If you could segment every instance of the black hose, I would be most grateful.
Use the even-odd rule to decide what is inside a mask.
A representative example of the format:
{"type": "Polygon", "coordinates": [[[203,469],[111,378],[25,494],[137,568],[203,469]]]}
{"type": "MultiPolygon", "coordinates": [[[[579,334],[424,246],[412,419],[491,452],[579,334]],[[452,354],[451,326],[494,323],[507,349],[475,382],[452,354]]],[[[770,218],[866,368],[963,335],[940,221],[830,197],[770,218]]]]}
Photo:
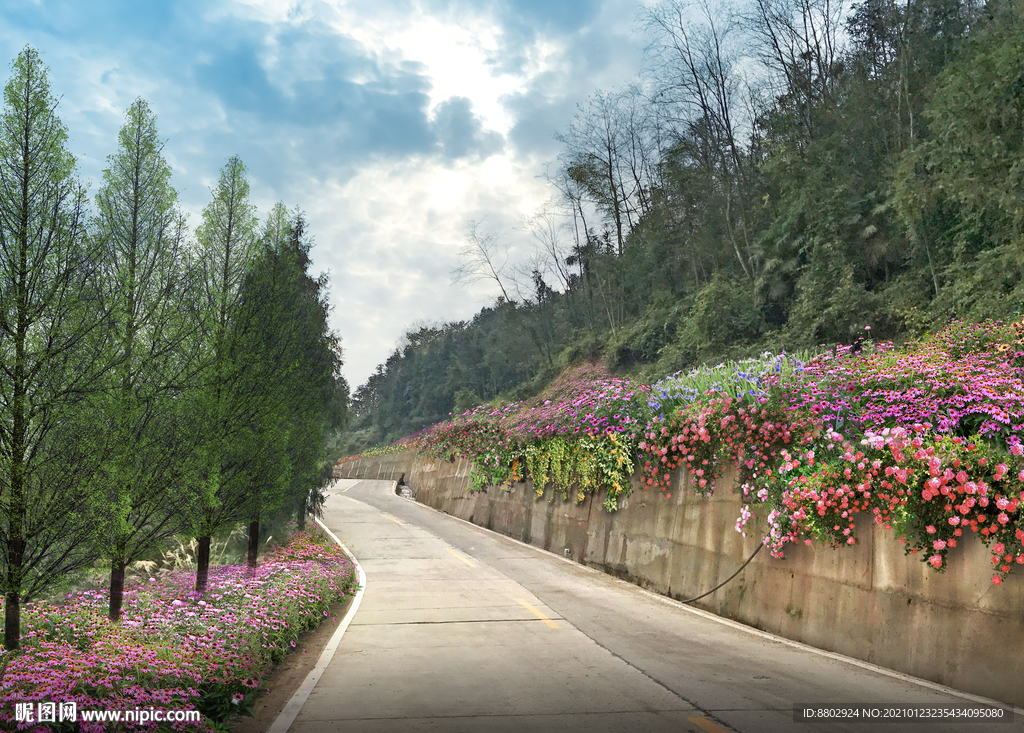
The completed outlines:
{"type": "Polygon", "coordinates": [[[738,575],[753,559],[763,547],[768,538],[767,535],[746,561],[728,578],[712,589],[698,596],[689,599],[678,601],[682,603],[691,603],[710,595],[725,585],[738,575]]]}

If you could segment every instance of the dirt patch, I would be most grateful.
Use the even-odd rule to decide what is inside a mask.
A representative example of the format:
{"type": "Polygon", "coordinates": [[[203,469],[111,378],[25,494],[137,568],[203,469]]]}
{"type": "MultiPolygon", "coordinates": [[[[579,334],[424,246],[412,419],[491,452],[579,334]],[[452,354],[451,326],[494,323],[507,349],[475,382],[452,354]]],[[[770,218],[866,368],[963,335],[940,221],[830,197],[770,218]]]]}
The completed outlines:
{"type": "Polygon", "coordinates": [[[349,596],[346,600],[333,604],[328,610],[328,621],[300,636],[295,651],[290,654],[263,679],[260,690],[262,694],[254,707],[254,717],[235,718],[231,733],[266,733],[274,721],[313,668],[347,612],[354,596],[349,596]]]}

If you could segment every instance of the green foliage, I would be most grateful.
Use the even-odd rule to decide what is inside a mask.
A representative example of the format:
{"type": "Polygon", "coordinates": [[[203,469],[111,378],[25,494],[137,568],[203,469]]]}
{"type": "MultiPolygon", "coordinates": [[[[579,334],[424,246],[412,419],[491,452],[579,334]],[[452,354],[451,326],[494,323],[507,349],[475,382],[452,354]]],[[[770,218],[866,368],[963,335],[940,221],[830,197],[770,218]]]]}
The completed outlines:
{"type": "Polygon", "coordinates": [[[597,93],[568,124],[556,172],[549,177],[557,203],[529,230],[539,244],[530,277],[532,294],[486,308],[471,322],[436,326],[410,335],[356,395],[352,447],[393,440],[493,398],[520,400],[536,395],[570,363],[598,357],[617,370],[653,380],[671,372],[774,352],[855,343],[866,334],[899,342],[933,331],[956,317],[1008,319],[1018,313],[1024,298],[1024,215],[1021,69],[1024,65],[1024,32],[1019,1],[994,0],[983,6],[964,0],[930,0],[901,4],[880,0],[858,1],[844,17],[828,4],[758,3],[765,15],[740,22],[712,13],[701,21],[676,0],[644,10],[651,62],[643,74],[648,95],[597,93]],[[741,80],[755,77],[772,81],[747,97],[741,80]],[[779,56],[773,41],[794,52],[779,56]],[[812,38],[797,30],[816,27],[812,38]]]}
{"type": "Polygon", "coordinates": [[[689,313],[676,341],[676,348],[684,360],[682,366],[720,355],[725,356],[731,349],[755,342],[763,330],[762,317],[755,306],[751,284],[717,275],[696,293],[689,313]]]}
{"type": "MultiPolygon", "coordinates": [[[[245,380],[249,359],[236,359],[246,327],[239,319],[244,315],[242,286],[260,251],[255,206],[248,201],[249,189],[244,163],[235,155],[222,168],[210,202],[203,210],[203,221],[196,232],[199,248],[201,293],[198,332],[207,358],[200,380],[202,386],[193,396],[198,418],[197,449],[199,485],[187,513],[188,521],[197,537],[208,538],[214,531],[245,519],[245,494],[242,454],[246,431],[251,426],[249,413],[257,398],[245,380]]],[[[206,569],[202,562],[197,575],[197,591],[203,591],[206,569]]]]}
{"type": "MultiPolygon", "coordinates": [[[[85,191],[75,178],[75,159],[67,149],[68,132],[55,113],[57,103],[37,51],[27,46],[13,63],[0,116],[0,420],[0,589],[5,597],[5,649],[19,649],[21,602],[71,584],[100,560],[110,579],[109,616],[118,619],[125,571],[162,548],[175,533],[188,528],[195,534],[196,587],[203,591],[212,540],[245,520],[279,522],[282,509],[303,519],[319,511],[333,466],[325,459],[329,430],[340,430],[347,421],[348,387],[340,375],[341,341],[327,326],[326,278],[308,275],[310,242],[302,216],[276,206],[260,234],[243,163],[235,156],[226,163],[191,247],[151,108],[142,98],[131,104],[96,197],[95,217],[87,221],[85,191]]],[[[68,640],[63,630],[50,628],[49,636],[68,640]]]]}
{"type": "Polygon", "coordinates": [[[197,355],[188,351],[188,335],[196,326],[187,307],[191,277],[184,255],[185,219],[177,208],[177,194],[170,182],[171,170],[163,156],[154,115],[145,101],[138,98],[126,112],[116,152],[109,157],[103,184],[96,196],[97,215],[92,222],[92,234],[100,249],[105,276],[101,284],[104,300],[110,306],[109,351],[116,366],[105,375],[104,386],[89,399],[90,419],[101,429],[87,433],[103,462],[93,484],[94,545],[111,566],[111,618],[119,617],[121,586],[114,582],[114,575],[130,563],[149,554],[159,542],[180,529],[179,514],[189,474],[187,427],[182,425],[182,414],[174,412],[172,385],[187,385],[202,367],[197,355]]]}
{"type": "Polygon", "coordinates": [[[885,320],[883,300],[879,295],[868,291],[863,282],[858,281],[854,267],[835,243],[815,242],[808,255],[809,263],[796,288],[795,299],[787,328],[788,342],[806,347],[826,343],[850,343],[864,332],[865,325],[877,329],[879,322],[885,320]]]}
{"type": "Polygon", "coordinates": [[[4,105],[0,117],[0,425],[0,494],[0,588],[7,599],[4,647],[12,651],[20,646],[19,608],[22,598],[40,592],[68,572],[92,563],[93,555],[86,542],[88,531],[85,510],[89,479],[96,467],[95,457],[76,440],[74,428],[82,418],[77,408],[110,364],[104,349],[102,322],[105,316],[97,285],[97,253],[85,233],[85,192],[75,177],[75,159],[66,148],[68,133],[56,114],[57,101],[50,89],[47,71],[35,50],[27,46],[12,64],[12,75],[4,88],[4,105]]]}
{"type": "Polygon", "coordinates": [[[935,309],[943,315],[954,314],[978,318],[1006,316],[1024,299],[1024,208],[1020,204],[1024,191],[1022,160],[1024,148],[1020,133],[1024,120],[1024,89],[1020,76],[1024,61],[1024,21],[1019,2],[990,3],[991,20],[972,36],[961,57],[947,65],[936,82],[933,95],[925,110],[932,138],[901,156],[896,189],[900,213],[917,245],[928,248],[934,273],[935,309]]]}

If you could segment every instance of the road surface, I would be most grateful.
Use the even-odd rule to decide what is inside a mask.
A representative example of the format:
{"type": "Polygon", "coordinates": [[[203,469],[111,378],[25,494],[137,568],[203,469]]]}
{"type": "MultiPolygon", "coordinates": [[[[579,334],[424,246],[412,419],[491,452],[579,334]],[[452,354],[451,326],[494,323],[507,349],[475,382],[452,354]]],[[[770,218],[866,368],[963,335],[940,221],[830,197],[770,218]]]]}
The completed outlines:
{"type": "Polygon", "coordinates": [[[357,557],[366,574],[366,591],[333,659],[292,724],[290,731],[492,733],[550,732],[795,733],[806,731],[929,733],[949,731],[1024,733],[1024,717],[1006,708],[1003,720],[970,718],[885,721],[864,714],[883,716],[904,705],[921,704],[963,717],[980,706],[976,698],[773,637],[680,604],[594,570],[451,517],[393,494],[393,482],[340,480],[333,485],[324,512],[325,523],[357,557]],[[794,706],[816,710],[829,706],[858,711],[859,718],[809,723],[795,720],[794,706]]]}

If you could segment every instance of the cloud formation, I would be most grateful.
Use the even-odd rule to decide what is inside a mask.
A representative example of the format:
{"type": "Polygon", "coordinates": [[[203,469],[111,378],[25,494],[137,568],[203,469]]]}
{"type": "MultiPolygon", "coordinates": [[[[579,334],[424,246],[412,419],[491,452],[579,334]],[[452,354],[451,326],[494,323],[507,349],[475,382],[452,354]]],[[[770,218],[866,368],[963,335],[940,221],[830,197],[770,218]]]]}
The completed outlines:
{"type": "Polygon", "coordinates": [[[98,184],[106,156],[113,152],[125,109],[140,95],[155,111],[181,198],[194,227],[225,160],[236,153],[247,163],[254,201],[264,213],[278,200],[305,210],[315,240],[314,268],[331,271],[332,325],[341,335],[347,355],[345,373],[353,387],[365,381],[412,322],[466,319],[496,295],[483,283],[469,288],[449,284],[468,220],[485,220],[490,228],[509,230],[553,193],[539,177],[559,149],[552,135],[567,125],[578,104],[597,89],[623,85],[638,72],[643,41],[630,32],[636,6],[625,0],[490,0],[307,1],[241,0],[83,3],[78,0],[40,0],[34,3],[10,3],[0,8],[0,55],[12,60],[27,43],[41,51],[84,178],[98,184]]]}

